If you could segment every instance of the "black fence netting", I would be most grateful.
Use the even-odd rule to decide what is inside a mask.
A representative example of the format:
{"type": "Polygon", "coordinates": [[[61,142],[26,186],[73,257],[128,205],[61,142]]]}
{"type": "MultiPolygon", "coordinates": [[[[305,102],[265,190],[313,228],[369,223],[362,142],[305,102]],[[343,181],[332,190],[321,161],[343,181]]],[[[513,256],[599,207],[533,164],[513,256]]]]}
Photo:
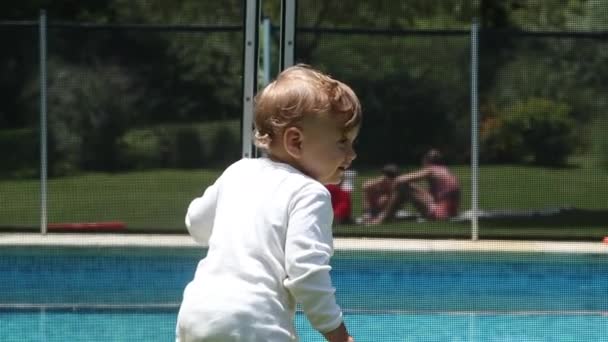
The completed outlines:
{"type": "MultiPolygon", "coordinates": [[[[607,34],[599,28],[599,21],[577,24],[563,22],[545,23],[528,14],[490,11],[493,6],[456,6],[453,14],[447,16],[441,6],[426,6],[417,2],[327,2],[310,0],[298,2],[296,37],[296,61],[318,67],[351,85],[362,101],[364,116],[354,167],[359,174],[353,193],[353,219],[368,217],[370,195],[364,191],[365,185],[379,178],[381,167],[394,162],[402,172],[421,170],[421,157],[431,149],[438,149],[460,184],[460,201],[450,220],[436,220],[428,214],[428,207],[410,193],[395,221],[379,227],[347,225],[338,230],[343,234],[415,236],[470,236],[473,185],[478,187],[479,236],[487,238],[513,237],[518,238],[601,238],[606,231],[608,191],[596,184],[606,181],[606,121],[606,98],[602,93],[602,76],[605,72],[607,34]],[[472,122],[472,100],[476,105],[477,122],[472,122]],[[422,226],[411,220],[426,222],[422,226]]],[[[447,9],[455,2],[444,2],[447,9]]]]}
{"type": "MultiPolygon", "coordinates": [[[[48,200],[48,230],[66,230],[81,226],[114,229],[184,231],[183,214],[188,202],[203,191],[206,184],[214,180],[218,170],[240,157],[241,141],[243,40],[242,13],[235,11],[232,19],[221,25],[198,24],[108,24],[49,21],[46,30],[46,93],[48,200]]],[[[3,163],[2,175],[5,179],[3,192],[18,208],[31,207],[32,213],[5,207],[0,215],[0,225],[10,228],[39,230],[41,189],[39,182],[41,164],[40,147],[40,40],[38,23],[22,26],[3,25],[1,33],[21,42],[15,49],[3,50],[1,58],[5,58],[2,87],[8,89],[2,110],[2,149],[20,153],[4,153],[17,161],[3,163]]]]}
{"type": "Polygon", "coordinates": [[[482,32],[480,42],[480,71],[479,75],[480,93],[480,201],[482,212],[482,235],[485,230],[509,227],[525,236],[561,235],[560,231],[578,230],[580,235],[597,230],[594,236],[600,237],[608,221],[608,191],[600,184],[606,181],[606,159],[605,140],[607,100],[603,94],[601,76],[603,72],[608,38],[605,34],[572,32],[544,32],[510,33],[490,31],[482,32]]]}
{"type": "Polygon", "coordinates": [[[0,165],[0,194],[3,204],[0,213],[0,224],[18,224],[35,226],[39,221],[40,216],[39,203],[39,184],[37,180],[40,170],[39,91],[39,57],[38,34],[37,27],[33,25],[23,25],[19,26],[0,26],[0,39],[12,48],[3,49],[0,55],[0,151],[2,158],[0,165]],[[2,181],[7,178],[22,180],[18,183],[2,181]]]}
{"type": "MultiPolygon", "coordinates": [[[[608,5],[605,1],[449,0],[301,0],[147,1],[116,0],[108,1],[29,1],[0,5],[0,20],[16,20],[42,2],[50,7],[40,21],[0,21],[0,117],[0,341],[173,341],[182,300],[199,284],[215,280],[228,308],[210,318],[212,333],[253,331],[276,320],[260,298],[269,298],[294,328],[273,325],[272,336],[297,335],[300,341],[325,341],[307,317],[343,322],[355,341],[604,341],[608,335],[608,243],[608,189],[608,5]],[[289,32],[279,13],[295,3],[295,63],[307,63],[350,85],[363,103],[363,123],[356,146],[358,157],[339,185],[327,185],[334,201],[333,249],[321,244],[310,253],[301,250],[284,264],[267,265],[259,255],[273,253],[280,260],[292,250],[230,247],[215,275],[188,285],[207,249],[195,243],[186,232],[184,218],[189,202],[213,183],[228,164],[241,157],[244,132],[244,91],[257,73],[260,88],[277,73],[282,34],[289,32]],[[257,70],[243,70],[255,41],[244,26],[259,8],[260,18],[271,18],[259,27],[260,60],[257,70]],[[301,296],[327,298],[330,284],[341,311],[331,309],[333,298],[319,305],[297,306],[293,318],[287,313],[301,296]],[[231,325],[229,311],[241,305],[260,310],[231,325]],[[244,297],[233,279],[256,291],[256,301],[244,297]],[[248,280],[238,273],[244,268],[260,271],[248,280]],[[47,234],[24,234],[41,231],[46,222],[47,234]],[[300,277],[298,269],[314,270],[300,277]],[[264,276],[265,269],[280,270],[264,276]]],[[[327,231],[313,220],[306,239],[327,231]]],[[[193,321],[195,333],[202,333],[210,326],[193,321]]],[[[200,296],[196,306],[208,303],[209,293],[200,296]]],[[[246,209],[234,207],[234,216],[246,209]]]]}
{"type": "MultiPolygon", "coordinates": [[[[303,0],[297,2],[295,63],[308,63],[351,85],[361,99],[365,118],[357,143],[357,157],[345,183],[352,192],[351,212],[335,232],[347,235],[438,237],[471,237],[472,207],[477,203],[481,238],[597,239],[606,234],[608,193],[601,184],[607,183],[606,98],[603,91],[606,68],[606,40],[601,9],[581,8],[576,12],[533,6],[506,8],[500,4],[447,1],[435,5],[422,1],[329,1],[303,0]],[[429,215],[429,206],[409,192],[390,220],[373,228],[363,223],[372,211],[364,187],[377,178],[386,164],[396,164],[398,174],[422,169],[422,157],[431,149],[438,150],[459,184],[459,201],[448,208],[449,214],[429,215]],[[545,10],[546,20],[533,14],[545,10]]],[[[202,3],[188,10],[170,6],[161,15],[143,3],[131,3],[119,11],[125,23],[108,23],[108,19],[80,23],[49,15],[43,44],[46,48],[46,165],[41,166],[40,22],[3,22],[0,32],[13,47],[0,53],[3,60],[0,148],[6,156],[1,170],[2,190],[13,206],[0,212],[1,226],[38,229],[41,203],[40,169],[48,171],[48,220],[50,224],[120,221],[129,229],[183,231],[183,211],[188,201],[214,179],[225,165],[240,157],[244,50],[244,6],[202,3]]],[[[280,33],[279,8],[265,3],[260,17],[273,19],[268,39],[260,26],[260,67],[258,71],[262,85],[276,67],[280,33]]],[[[420,189],[429,189],[426,183],[418,182],[420,189]]]]}
{"type": "MultiPolygon", "coordinates": [[[[446,231],[444,223],[425,223],[423,228],[416,222],[423,219],[418,213],[413,202],[404,200],[399,210],[381,224],[370,226],[372,216],[377,215],[381,195],[369,185],[382,179],[380,172],[384,165],[395,164],[399,174],[420,168],[423,155],[431,149],[439,149],[448,164],[456,165],[455,172],[462,182],[462,198],[470,198],[470,187],[464,186],[468,183],[471,137],[471,44],[470,29],[463,27],[427,27],[423,30],[412,25],[415,15],[409,6],[403,6],[398,2],[377,4],[368,6],[361,2],[342,4],[335,2],[299,1],[296,33],[296,62],[310,64],[323,70],[350,85],[360,98],[365,118],[357,142],[357,158],[353,165],[356,176],[346,182],[352,182],[352,219],[337,229],[338,234],[366,235],[373,231],[373,235],[397,236],[402,234],[431,236],[435,233],[466,236],[468,223],[450,223],[456,228],[446,231]]],[[[461,210],[467,210],[470,201],[463,200],[461,210]]]]}
{"type": "MultiPolygon", "coordinates": [[[[185,179],[179,176],[179,170],[221,167],[240,157],[242,47],[242,29],[221,29],[205,30],[183,29],[178,31],[107,28],[87,29],[67,27],[58,27],[49,31],[49,174],[53,177],[62,177],[82,173],[101,172],[120,173],[126,178],[113,189],[103,179],[84,181],[74,186],[83,186],[82,192],[74,188],[64,195],[65,185],[51,183],[48,194],[51,200],[50,221],[55,222],[65,220],[69,222],[127,220],[130,228],[183,228],[183,219],[176,214],[183,211],[190,197],[173,190],[183,188],[185,179]],[[73,201],[60,201],[61,205],[81,206],[81,210],[72,211],[77,217],[64,217],[59,210],[52,210],[54,196],[72,196],[73,201]],[[86,193],[97,192],[96,186],[104,196],[88,197],[86,193]],[[134,196],[145,202],[143,206],[136,205],[134,196]],[[129,184],[130,189],[124,187],[123,181],[129,184]]],[[[186,190],[193,195],[201,190],[201,184],[186,190]]]]}

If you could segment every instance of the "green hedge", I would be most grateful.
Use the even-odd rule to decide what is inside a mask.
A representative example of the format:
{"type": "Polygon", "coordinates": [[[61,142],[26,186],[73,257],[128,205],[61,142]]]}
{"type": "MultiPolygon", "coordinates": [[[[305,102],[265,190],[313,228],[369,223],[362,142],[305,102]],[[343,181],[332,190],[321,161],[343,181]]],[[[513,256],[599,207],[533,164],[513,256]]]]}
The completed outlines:
{"type": "MultiPolygon", "coordinates": [[[[130,129],[118,139],[116,161],[123,171],[162,168],[189,169],[208,167],[222,167],[239,158],[241,154],[240,121],[236,120],[221,121],[190,124],[165,124],[143,128],[130,129]]],[[[0,130],[0,152],[3,157],[0,178],[27,178],[39,176],[40,162],[40,140],[38,130],[33,128],[0,130]]],[[[64,176],[84,172],[75,161],[84,159],[74,154],[85,152],[79,148],[66,155],[52,151],[56,145],[49,136],[48,154],[49,158],[50,176],[64,176]]],[[[90,154],[87,159],[94,159],[96,154],[90,154]]]]}
{"type": "Polygon", "coordinates": [[[2,155],[2,167],[0,167],[0,176],[5,177],[13,177],[24,178],[35,177],[39,175],[40,163],[40,139],[38,130],[33,128],[24,128],[22,129],[0,130],[0,155],[2,155]]]}
{"type": "Polygon", "coordinates": [[[240,155],[240,122],[236,120],[231,120],[185,125],[187,124],[176,124],[151,127],[130,130],[122,137],[120,142],[123,153],[122,157],[123,163],[129,169],[144,169],[165,167],[186,169],[215,166],[224,166],[227,162],[237,160],[240,155]]]}
{"type": "Polygon", "coordinates": [[[582,137],[576,129],[577,124],[572,117],[572,110],[567,104],[554,102],[548,99],[540,98],[531,98],[523,102],[517,103],[505,109],[500,116],[491,121],[486,121],[486,125],[482,126],[481,157],[484,162],[522,163],[529,162],[540,165],[553,166],[565,164],[568,159],[583,143],[582,137]]]}

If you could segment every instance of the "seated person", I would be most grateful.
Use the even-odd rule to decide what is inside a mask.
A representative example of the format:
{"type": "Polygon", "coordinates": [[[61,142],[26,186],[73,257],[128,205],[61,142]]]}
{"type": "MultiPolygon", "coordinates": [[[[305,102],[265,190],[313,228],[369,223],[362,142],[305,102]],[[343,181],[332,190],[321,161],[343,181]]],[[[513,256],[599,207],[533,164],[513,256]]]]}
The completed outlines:
{"type": "Polygon", "coordinates": [[[331,196],[331,200],[334,216],[334,223],[340,224],[349,223],[351,220],[351,193],[344,188],[341,183],[338,185],[331,184],[325,185],[329,191],[331,196]]]}
{"type": "Polygon", "coordinates": [[[441,153],[435,149],[430,149],[423,158],[421,169],[413,172],[400,175],[395,178],[387,201],[377,215],[371,218],[370,223],[375,224],[381,223],[393,217],[400,206],[410,200],[424,218],[434,220],[444,220],[457,215],[460,201],[460,188],[458,179],[443,162],[441,153]],[[426,180],[428,186],[422,187],[415,183],[426,180]]]}
{"type": "Polygon", "coordinates": [[[369,180],[363,183],[362,187],[363,193],[363,208],[364,214],[362,219],[364,222],[368,222],[381,213],[387,205],[394,189],[394,182],[399,172],[398,167],[394,164],[386,164],[382,169],[382,175],[377,178],[369,180]]]}

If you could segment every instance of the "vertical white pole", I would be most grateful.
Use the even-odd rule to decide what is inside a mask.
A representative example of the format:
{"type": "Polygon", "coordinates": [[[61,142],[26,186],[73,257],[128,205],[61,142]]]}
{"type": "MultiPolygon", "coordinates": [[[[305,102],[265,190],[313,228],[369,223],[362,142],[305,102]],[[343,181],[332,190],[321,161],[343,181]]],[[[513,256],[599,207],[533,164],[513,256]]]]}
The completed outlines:
{"type": "Polygon", "coordinates": [[[47,41],[46,37],[47,27],[47,19],[45,10],[41,10],[39,21],[39,38],[40,60],[40,162],[40,224],[41,234],[45,235],[47,232],[47,170],[48,166],[47,157],[47,49],[47,41]]]}
{"type": "Polygon", "coordinates": [[[263,31],[263,86],[265,86],[270,82],[271,72],[270,74],[271,62],[271,24],[269,18],[264,18],[262,27],[263,31]]]}
{"type": "Polygon", "coordinates": [[[479,151],[478,140],[478,68],[478,62],[479,24],[475,18],[471,27],[471,208],[472,212],[471,223],[471,239],[474,241],[478,240],[478,186],[479,168],[478,155],[479,151]]]}
{"type": "Polygon", "coordinates": [[[283,0],[281,10],[281,39],[280,43],[281,47],[280,52],[280,71],[294,64],[295,37],[296,17],[296,6],[297,8],[296,0],[283,0]]]}
{"type": "Polygon", "coordinates": [[[245,0],[244,48],[243,77],[243,106],[242,141],[242,158],[249,158],[253,156],[252,136],[253,124],[253,102],[257,87],[258,51],[259,11],[259,0],[245,0]]]}

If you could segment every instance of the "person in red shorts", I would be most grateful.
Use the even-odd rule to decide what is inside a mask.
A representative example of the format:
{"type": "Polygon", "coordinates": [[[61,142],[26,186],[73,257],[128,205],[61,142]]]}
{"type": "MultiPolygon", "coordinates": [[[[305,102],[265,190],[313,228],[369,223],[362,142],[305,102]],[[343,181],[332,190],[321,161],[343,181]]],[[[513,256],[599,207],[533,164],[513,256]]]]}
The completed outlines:
{"type": "Polygon", "coordinates": [[[436,220],[444,220],[456,216],[458,212],[460,199],[460,188],[458,179],[448,168],[444,163],[440,151],[436,149],[431,149],[424,156],[422,160],[422,168],[416,171],[397,176],[393,182],[389,199],[377,216],[371,219],[368,223],[379,224],[394,216],[396,211],[409,200],[425,219],[436,220]],[[416,183],[426,181],[428,186],[424,187],[416,183]]]}

